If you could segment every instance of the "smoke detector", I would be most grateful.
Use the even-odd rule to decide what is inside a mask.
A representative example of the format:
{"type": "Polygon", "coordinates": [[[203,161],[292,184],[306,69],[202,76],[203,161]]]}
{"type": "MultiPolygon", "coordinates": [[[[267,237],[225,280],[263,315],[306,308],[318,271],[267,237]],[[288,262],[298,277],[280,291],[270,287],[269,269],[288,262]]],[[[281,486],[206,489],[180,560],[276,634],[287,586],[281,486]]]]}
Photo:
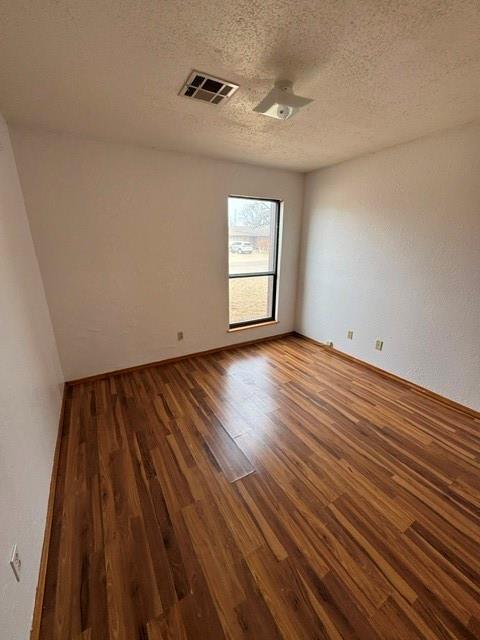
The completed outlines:
{"type": "Polygon", "coordinates": [[[194,70],[191,73],[179,93],[181,95],[213,104],[219,104],[229,99],[237,90],[240,86],[229,81],[226,81],[208,74],[194,70]]]}
{"type": "Polygon", "coordinates": [[[254,109],[255,112],[274,118],[282,120],[286,120],[290,118],[302,108],[314,100],[298,96],[293,93],[293,83],[289,81],[278,81],[267,95],[254,109]]]}

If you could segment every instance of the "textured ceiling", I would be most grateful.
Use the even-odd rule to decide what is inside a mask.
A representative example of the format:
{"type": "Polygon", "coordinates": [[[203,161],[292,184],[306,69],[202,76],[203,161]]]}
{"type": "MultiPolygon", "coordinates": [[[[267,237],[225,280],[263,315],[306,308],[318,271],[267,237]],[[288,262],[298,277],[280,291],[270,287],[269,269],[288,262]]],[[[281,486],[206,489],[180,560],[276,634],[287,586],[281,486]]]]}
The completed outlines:
{"type": "Polygon", "coordinates": [[[310,170],[480,117],[480,0],[232,0],[82,0],[46,0],[34,3],[24,0],[9,0],[0,4],[0,110],[10,122],[93,137],[301,170],[310,170]],[[297,93],[316,100],[287,123],[255,114],[252,109],[279,78],[292,79],[297,93]],[[215,106],[176,95],[193,67],[238,83],[241,88],[228,104],[215,106]]]}

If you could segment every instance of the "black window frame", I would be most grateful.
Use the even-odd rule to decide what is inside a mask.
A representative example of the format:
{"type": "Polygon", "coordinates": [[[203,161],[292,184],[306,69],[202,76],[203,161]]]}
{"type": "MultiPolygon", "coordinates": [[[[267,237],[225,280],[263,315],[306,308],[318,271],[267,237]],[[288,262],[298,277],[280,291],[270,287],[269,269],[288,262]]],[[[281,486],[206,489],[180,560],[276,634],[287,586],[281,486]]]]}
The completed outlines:
{"type": "MultiPolygon", "coordinates": [[[[248,200],[257,200],[275,203],[275,223],[273,268],[271,271],[235,274],[230,274],[230,269],[228,269],[228,280],[237,278],[258,277],[273,277],[272,291],[271,313],[268,317],[232,323],[230,323],[230,303],[229,306],[229,329],[233,329],[268,323],[276,321],[277,308],[278,268],[279,259],[280,225],[281,207],[282,201],[275,198],[271,198],[251,196],[228,195],[228,199],[232,198],[248,200]]],[[[228,221],[228,241],[227,246],[230,247],[229,241],[230,237],[229,228],[229,219],[228,221]]]]}

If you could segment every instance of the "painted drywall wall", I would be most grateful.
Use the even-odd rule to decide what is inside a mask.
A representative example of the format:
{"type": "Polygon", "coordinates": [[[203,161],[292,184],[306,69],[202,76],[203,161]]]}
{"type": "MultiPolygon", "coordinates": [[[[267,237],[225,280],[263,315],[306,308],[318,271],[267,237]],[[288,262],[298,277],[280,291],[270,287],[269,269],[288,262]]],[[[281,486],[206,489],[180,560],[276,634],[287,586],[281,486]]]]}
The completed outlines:
{"type": "Polygon", "coordinates": [[[0,637],[10,640],[26,640],[29,636],[44,532],[49,489],[61,402],[61,383],[63,379],[37,261],[35,254],[7,128],[4,119],[0,118],[0,417],[0,637]],[[11,549],[16,542],[22,559],[21,581],[17,583],[9,565],[11,549]]]}
{"type": "Polygon", "coordinates": [[[320,341],[332,340],[337,348],[466,405],[480,410],[480,125],[470,125],[307,174],[306,181],[297,325],[300,332],[320,341]],[[383,352],[375,351],[375,338],[384,340],[383,352]],[[347,340],[348,329],[354,330],[354,341],[347,340]]]}
{"type": "Polygon", "coordinates": [[[64,371],[67,380],[292,330],[294,322],[303,186],[303,176],[297,173],[214,160],[174,153],[14,128],[12,138],[28,213],[64,371]],[[284,200],[278,325],[228,334],[227,227],[227,198],[228,194],[273,197],[284,200]],[[177,331],[184,331],[184,340],[177,343],[177,331]]]}

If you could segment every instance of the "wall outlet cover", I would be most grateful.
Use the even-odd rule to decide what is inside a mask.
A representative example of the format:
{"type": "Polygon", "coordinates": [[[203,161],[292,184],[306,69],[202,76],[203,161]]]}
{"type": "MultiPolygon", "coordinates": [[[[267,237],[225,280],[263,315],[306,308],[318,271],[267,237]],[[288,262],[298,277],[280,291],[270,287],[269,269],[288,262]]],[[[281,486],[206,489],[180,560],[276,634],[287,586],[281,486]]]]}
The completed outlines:
{"type": "Polygon", "coordinates": [[[349,330],[347,333],[347,338],[351,340],[353,339],[353,330],[349,330]]]}
{"type": "Polygon", "coordinates": [[[382,351],[383,347],[383,342],[384,341],[377,339],[375,345],[376,350],[382,351]]]}
{"type": "Polygon", "coordinates": [[[178,331],[177,334],[177,341],[179,341],[183,340],[184,334],[183,336],[183,331],[178,331]]]}

